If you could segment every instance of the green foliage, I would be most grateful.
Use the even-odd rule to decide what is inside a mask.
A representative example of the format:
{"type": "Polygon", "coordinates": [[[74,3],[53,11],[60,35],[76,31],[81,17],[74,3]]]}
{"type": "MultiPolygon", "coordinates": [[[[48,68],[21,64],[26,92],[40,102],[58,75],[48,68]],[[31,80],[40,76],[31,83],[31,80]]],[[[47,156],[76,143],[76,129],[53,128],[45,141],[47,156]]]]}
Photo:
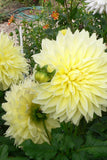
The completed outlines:
{"type": "Polygon", "coordinates": [[[0,160],[29,160],[25,155],[23,151],[19,148],[17,148],[14,144],[14,140],[7,137],[1,136],[0,137],[0,160]]]}
{"type": "Polygon", "coordinates": [[[104,157],[107,158],[107,140],[103,141],[95,138],[91,135],[88,135],[86,141],[86,145],[80,149],[86,151],[90,154],[93,155],[93,158],[100,158],[104,157]]]}
{"type": "Polygon", "coordinates": [[[26,157],[19,157],[21,156],[13,157],[9,156],[8,158],[8,148],[9,150],[8,145],[2,144],[4,145],[0,145],[0,160],[30,160],[26,157]]]}
{"type": "Polygon", "coordinates": [[[3,160],[7,160],[8,154],[8,146],[6,145],[0,145],[0,159],[3,160]]]}
{"type": "Polygon", "coordinates": [[[45,159],[49,160],[47,159],[55,158],[53,157],[57,154],[56,153],[55,149],[48,144],[46,143],[41,144],[43,145],[39,144],[35,144],[30,140],[25,141],[22,145],[23,147],[24,152],[25,150],[26,155],[33,159],[40,160],[45,159]]]}
{"type": "Polygon", "coordinates": [[[17,5],[17,2],[14,1],[16,0],[7,0],[3,1],[5,0],[0,0],[0,23],[2,23],[6,21],[7,23],[8,21],[8,20],[10,17],[9,13],[14,3],[15,4],[17,5]]]}
{"type": "Polygon", "coordinates": [[[30,140],[25,141],[22,145],[25,153],[30,158],[36,160],[55,160],[53,159],[62,160],[105,160],[107,157],[107,124],[105,127],[104,124],[107,123],[107,116],[104,116],[104,118],[99,118],[101,119],[96,118],[92,124],[92,122],[88,124],[82,120],[79,126],[75,126],[69,123],[62,123],[60,128],[54,129],[52,130],[51,139],[51,144],[44,143],[42,144],[35,144],[30,140]],[[83,130],[81,130],[81,125],[82,127],[84,123],[85,124],[83,130]],[[101,126],[101,131],[100,129],[101,126]]]}
{"type": "Polygon", "coordinates": [[[0,23],[5,22],[3,21],[8,21],[9,17],[7,12],[3,13],[0,13],[0,23]]]}
{"type": "Polygon", "coordinates": [[[8,158],[8,160],[30,160],[28,158],[22,157],[10,157],[12,158],[8,158]]]}
{"type": "Polygon", "coordinates": [[[57,2],[64,6],[64,2],[67,0],[56,0],[57,2]]]}

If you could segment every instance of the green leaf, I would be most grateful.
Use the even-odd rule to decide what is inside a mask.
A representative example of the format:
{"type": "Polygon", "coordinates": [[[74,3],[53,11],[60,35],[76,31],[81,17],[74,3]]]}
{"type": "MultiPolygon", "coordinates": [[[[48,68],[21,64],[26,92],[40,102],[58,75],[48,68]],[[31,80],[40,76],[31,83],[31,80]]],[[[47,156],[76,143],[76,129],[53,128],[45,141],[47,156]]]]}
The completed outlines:
{"type": "Polygon", "coordinates": [[[40,144],[35,144],[30,140],[26,140],[26,141],[22,143],[23,149],[26,155],[30,157],[31,158],[35,159],[36,160],[49,160],[53,158],[56,154],[56,152],[52,146],[46,143],[40,144]]]}
{"type": "Polygon", "coordinates": [[[70,12],[70,18],[73,18],[77,12],[77,8],[78,10],[77,5],[74,9],[73,7],[71,14],[70,12]]]}
{"type": "Polygon", "coordinates": [[[96,138],[104,140],[107,139],[107,116],[103,116],[100,120],[101,121],[97,121],[97,122],[92,124],[92,125],[89,129],[88,134],[92,134],[92,135],[96,136],[96,138]]]}
{"type": "Polygon", "coordinates": [[[0,148],[0,160],[7,160],[8,154],[8,146],[6,145],[1,145],[0,148]]]}
{"type": "Polygon", "coordinates": [[[30,160],[28,158],[22,157],[11,157],[13,158],[8,158],[8,160],[30,160]]]}
{"type": "Polygon", "coordinates": [[[57,2],[64,6],[64,1],[66,0],[56,0],[57,2]]]}
{"type": "Polygon", "coordinates": [[[60,154],[54,159],[57,160],[69,160],[65,155],[61,154],[60,154]]]}
{"type": "Polygon", "coordinates": [[[84,141],[82,136],[74,136],[73,135],[72,140],[75,145],[75,147],[76,149],[81,148],[81,144],[82,145],[84,141]]]}
{"type": "Polygon", "coordinates": [[[99,157],[97,158],[103,157],[107,157],[107,140],[105,141],[101,141],[103,140],[96,139],[93,137],[91,136],[93,135],[88,135],[87,138],[86,144],[84,148],[83,149],[83,150],[88,152],[89,154],[94,155],[92,156],[96,158],[99,157]]]}
{"type": "Polygon", "coordinates": [[[8,147],[9,152],[13,152],[11,151],[15,152],[16,152],[16,151],[18,148],[17,149],[15,145],[14,147],[14,140],[9,138],[10,137],[6,137],[0,136],[0,144],[4,144],[5,146],[5,143],[8,147]]]}
{"type": "MultiPolygon", "coordinates": [[[[7,137],[0,136],[0,145],[7,145],[8,147],[8,156],[10,157],[12,154],[12,157],[26,157],[23,151],[21,151],[23,150],[17,147],[16,146],[15,144],[14,146],[14,139],[9,139],[11,138],[7,137]]],[[[1,159],[0,158],[0,160],[1,160],[1,159]]]]}
{"type": "Polygon", "coordinates": [[[88,160],[87,156],[86,158],[86,153],[84,152],[73,152],[72,155],[72,160],[88,160]]]}

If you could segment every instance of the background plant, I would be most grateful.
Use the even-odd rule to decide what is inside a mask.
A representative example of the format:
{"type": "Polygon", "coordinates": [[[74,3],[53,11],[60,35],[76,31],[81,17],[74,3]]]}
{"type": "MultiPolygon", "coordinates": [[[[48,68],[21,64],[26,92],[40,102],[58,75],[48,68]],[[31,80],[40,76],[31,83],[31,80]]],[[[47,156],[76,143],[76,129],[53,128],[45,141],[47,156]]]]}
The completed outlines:
{"type": "Polygon", "coordinates": [[[9,1],[9,0],[4,1],[0,0],[0,23],[4,22],[2,21],[7,21],[9,17],[8,15],[8,11],[6,10],[7,6],[11,3],[12,0],[9,1]]]}
{"type": "Polygon", "coordinates": [[[33,5],[37,5],[39,2],[39,0],[16,0],[19,1],[21,3],[22,3],[26,5],[30,5],[28,6],[33,5]]]}
{"type": "Polygon", "coordinates": [[[85,5],[83,0],[82,1],[78,0],[76,1],[72,0],[66,1],[68,0],[56,0],[56,6],[52,6],[54,5],[49,1],[45,1],[47,2],[42,1],[43,9],[40,11],[39,12],[35,10],[35,13],[38,17],[38,19],[34,21],[22,21],[23,33],[24,47],[24,51],[26,54],[26,58],[30,59],[31,60],[31,64],[33,67],[33,62],[31,58],[32,55],[40,52],[42,39],[47,38],[51,39],[55,39],[56,36],[59,30],[70,27],[73,33],[77,29],[81,31],[83,29],[87,30],[90,34],[90,35],[94,32],[97,34],[98,38],[102,38],[103,37],[104,42],[107,43],[107,30],[105,21],[106,17],[105,14],[100,15],[98,14],[93,15],[92,13],[87,13],[85,9],[85,5]],[[55,11],[59,14],[59,15],[58,19],[54,20],[51,16],[54,10],[55,11]],[[45,27],[46,24],[49,27],[45,27]]]}

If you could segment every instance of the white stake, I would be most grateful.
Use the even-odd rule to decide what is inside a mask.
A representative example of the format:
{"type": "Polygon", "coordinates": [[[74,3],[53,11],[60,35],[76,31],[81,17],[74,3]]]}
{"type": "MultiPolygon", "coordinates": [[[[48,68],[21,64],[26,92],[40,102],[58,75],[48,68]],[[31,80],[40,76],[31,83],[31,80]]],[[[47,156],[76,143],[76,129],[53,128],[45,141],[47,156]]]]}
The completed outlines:
{"type": "Polygon", "coordinates": [[[19,26],[19,30],[20,42],[21,49],[21,53],[23,53],[23,41],[22,32],[22,28],[23,27],[19,26]]]}

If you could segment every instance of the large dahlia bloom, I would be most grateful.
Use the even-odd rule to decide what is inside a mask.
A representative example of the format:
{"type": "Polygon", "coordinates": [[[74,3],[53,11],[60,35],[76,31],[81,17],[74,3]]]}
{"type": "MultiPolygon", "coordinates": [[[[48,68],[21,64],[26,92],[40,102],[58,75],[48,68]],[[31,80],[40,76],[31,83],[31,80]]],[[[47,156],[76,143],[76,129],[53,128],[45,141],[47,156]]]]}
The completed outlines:
{"type": "Polygon", "coordinates": [[[81,117],[85,117],[87,122],[93,118],[94,113],[101,117],[101,110],[106,111],[107,95],[107,55],[104,51],[106,47],[103,43],[103,39],[96,40],[96,34],[93,34],[90,38],[88,32],[84,30],[80,32],[77,30],[73,35],[70,30],[69,28],[64,35],[62,31],[58,33],[56,40],[52,40],[44,39],[42,43],[42,48],[41,53],[33,56],[35,62],[41,66],[48,65],[48,71],[57,70],[51,81],[39,84],[37,90],[39,95],[32,102],[42,104],[42,108],[45,113],[49,113],[54,119],[59,118],[60,121],[72,121],[73,123],[78,125],[79,121],[80,121],[81,117]]]}
{"type": "Polygon", "coordinates": [[[99,12],[101,15],[104,11],[105,12],[107,13],[107,0],[85,0],[86,3],[88,3],[86,7],[86,10],[90,11],[94,11],[93,14],[96,14],[94,13],[99,12]]]}
{"type": "Polygon", "coordinates": [[[15,143],[18,145],[20,145],[23,141],[27,139],[31,139],[34,143],[38,143],[49,142],[46,132],[44,128],[44,122],[50,135],[50,133],[52,128],[55,128],[59,126],[59,123],[51,118],[50,118],[40,110],[40,106],[36,104],[33,104],[32,101],[37,94],[36,91],[36,84],[29,79],[27,79],[22,83],[18,85],[13,85],[11,89],[11,91],[6,92],[6,98],[5,98],[7,102],[2,105],[2,107],[6,112],[6,114],[2,117],[6,122],[5,124],[9,126],[9,127],[6,132],[6,136],[11,136],[9,137],[15,138],[15,143]]]}
{"type": "Polygon", "coordinates": [[[10,39],[9,39],[8,35],[3,33],[2,31],[0,34],[0,90],[5,90],[13,83],[17,83],[18,81],[23,79],[23,73],[26,74],[28,69],[28,65],[25,58],[24,57],[21,53],[20,51],[20,47],[18,47],[14,46],[14,42],[10,39]]]}

